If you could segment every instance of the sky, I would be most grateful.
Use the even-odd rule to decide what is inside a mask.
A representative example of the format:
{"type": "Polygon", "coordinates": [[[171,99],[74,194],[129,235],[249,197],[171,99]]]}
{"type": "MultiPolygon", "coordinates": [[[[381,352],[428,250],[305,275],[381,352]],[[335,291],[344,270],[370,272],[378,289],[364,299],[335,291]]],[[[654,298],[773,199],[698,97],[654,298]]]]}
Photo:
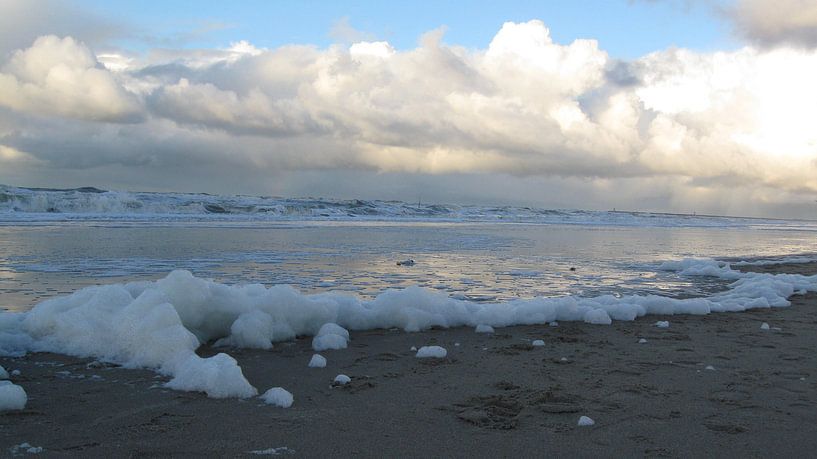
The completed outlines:
{"type": "Polygon", "coordinates": [[[403,200],[446,203],[529,205],[552,208],[619,209],[817,219],[817,3],[813,0],[659,0],[456,2],[243,1],[231,3],[194,1],[0,0],[0,183],[19,186],[58,187],[94,186],[110,189],[403,200]]]}

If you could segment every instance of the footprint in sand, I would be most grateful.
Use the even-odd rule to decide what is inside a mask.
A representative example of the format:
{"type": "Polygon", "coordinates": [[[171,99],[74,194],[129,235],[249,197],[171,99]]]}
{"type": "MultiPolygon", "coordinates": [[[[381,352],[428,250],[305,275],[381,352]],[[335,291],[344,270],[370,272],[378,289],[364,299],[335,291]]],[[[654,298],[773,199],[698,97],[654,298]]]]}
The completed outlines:
{"type": "MultiPolygon", "coordinates": [[[[582,410],[582,398],[572,394],[562,393],[558,385],[546,390],[536,390],[524,389],[506,381],[499,381],[493,385],[504,392],[499,394],[473,396],[444,410],[454,410],[458,419],[481,428],[506,430],[517,428],[523,413],[528,410],[529,416],[541,421],[544,415],[557,416],[553,419],[562,419],[564,414],[572,416],[582,410]]],[[[554,429],[562,424],[551,424],[554,429]]],[[[571,417],[571,422],[576,421],[571,417]]]]}
{"type": "Polygon", "coordinates": [[[465,401],[454,405],[457,412],[457,418],[468,423],[481,428],[503,430],[515,429],[518,425],[519,421],[518,416],[522,409],[522,404],[510,396],[498,395],[491,395],[487,396],[479,396],[471,397],[465,401]]]}

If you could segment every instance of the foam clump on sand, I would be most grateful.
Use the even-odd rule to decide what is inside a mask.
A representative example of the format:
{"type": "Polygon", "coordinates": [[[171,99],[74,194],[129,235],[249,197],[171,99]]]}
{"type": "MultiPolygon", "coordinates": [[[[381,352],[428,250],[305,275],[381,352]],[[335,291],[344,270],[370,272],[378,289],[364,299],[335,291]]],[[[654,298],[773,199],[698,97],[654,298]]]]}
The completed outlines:
{"type": "Polygon", "coordinates": [[[489,325],[484,324],[480,324],[476,326],[475,331],[477,333],[494,333],[495,331],[493,327],[489,325]]]}
{"type": "Polygon", "coordinates": [[[9,374],[6,369],[2,366],[0,364],[0,380],[5,380],[9,379],[9,374]]]}
{"type": "Polygon", "coordinates": [[[324,323],[319,330],[316,336],[335,335],[340,336],[347,340],[350,340],[350,335],[348,331],[344,328],[334,323],[324,323]]]}
{"type": "Polygon", "coordinates": [[[0,411],[19,410],[24,409],[27,402],[27,395],[23,388],[8,381],[0,381],[0,411]]]}
{"type": "Polygon", "coordinates": [[[639,344],[643,344],[647,343],[647,340],[643,338],[640,338],[638,341],[639,344]]]}
{"type": "Polygon", "coordinates": [[[221,353],[206,359],[193,355],[176,367],[174,378],[165,385],[169,388],[186,391],[201,391],[214,398],[226,398],[230,397],[247,398],[257,395],[257,391],[244,377],[242,372],[235,359],[224,353],[221,353]]]}
{"type": "Polygon", "coordinates": [[[38,454],[43,452],[43,447],[36,447],[26,442],[20,444],[12,446],[9,450],[13,456],[20,455],[25,453],[32,454],[38,454]]]}
{"type": "Polygon", "coordinates": [[[586,416],[581,416],[578,421],[577,425],[580,426],[592,426],[596,423],[595,422],[594,420],[586,416]]]}
{"type": "Polygon", "coordinates": [[[322,368],[326,367],[327,363],[327,359],[319,354],[314,354],[311,359],[308,365],[308,367],[313,368],[322,368]]]}
{"type": "Polygon", "coordinates": [[[291,393],[281,387],[275,387],[266,391],[261,397],[266,404],[277,406],[283,408],[289,408],[293,403],[294,399],[291,393]]]}
{"type": "Polygon", "coordinates": [[[733,281],[726,291],[703,298],[676,299],[654,295],[606,295],[590,298],[575,296],[526,298],[502,302],[478,302],[456,299],[435,290],[416,287],[385,291],[370,300],[344,293],[303,294],[290,286],[226,285],[199,278],[186,271],[175,271],[156,281],[88,287],[69,295],[46,300],[25,313],[0,312],[0,356],[21,356],[29,352],[54,352],[119,364],[128,368],[149,368],[171,378],[168,388],[206,392],[210,397],[249,397],[257,392],[244,377],[236,361],[224,354],[202,359],[194,353],[201,344],[212,342],[223,345],[263,348],[301,336],[314,336],[316,349],[345,348],[348,344],[348,330],[399,328],[410,333],[435,327],[485,326],[496,327],[535,324],[553,324],[558,321],[582,321],[597,324],[634,320],[645,315],[701,314],[789,306],[788,296],[801,291],[817,291],[817,277],[792,274],[744,273],[732,270],[728,264],[707,259],[689,259],[662,265],[662,269],[673,269],[684,275],[707,275],[733,281]]]}
{"type": "Polygon", "coordinates": [[[669,328],[670,324],[668,321],[657,321],[654,325],[658,328],[669,328]]]}
{"type": "Polygon", "coordinates": [[[254,310],[240,314],[230,327],[230,335],[217,341],[214,346],[232,346],[242,348],[269,349],[273,347],[272,342],[275,326],[273,318],[268,314],[259,310],[254,310]]]}
{"type": "Polygon", "coordinates": [[[687,258],[680,260],[663,262],[657,269],[667,271],[676,271],[683,275],[692,276],[704,276],[717,277],[725,279],[739,279],[742,274],[738,271],[732,270],[730,263],[719,261],[712,259],[687,258]]]}
{"type": "Polygon", "coordinates": [[[770,325],[767,323],[765,322],[761,324],[760,329],[763,330],[768,330],[770,329],[770,325]]]}
{"type": "Polygon", "coordinates": [[[258,455],[268,455],[273,456],[284,455],[288,455],[295,454],[295,450],[292,449],[285,446],[281,447],[269,448],[262,450],[253,450],[248,452],[249,454],[258,455]]]}
{"type": "Polygon", "coordinates": [[[340,374],[335,377],[332,384],[339,385],[344,385],[350,382],[351,382],[351,378],[348,376],[344,374],[340,374]]]}
{"type": "Polygon", "coordinates": [[[542,340],[535,340],[530,344],[535,347],[540,347],[545,346],[545,342],[542,340]]]}
{"type": "Polygon", "coordinates": [[[608,325],[612,323],[612,320],[608,312],[602,309],[593,309],[586,312],[584,316],[584,321],[591,324],[604,325],[608,325]]]}
{"type": "Polygon", "coordinates": [[[445,348],[438,346],[423,346],[417,351],[416,358],[445,358],[447,355],[447,351],[445,348]]]}
{"type": "Polygon", "coordinates": [[[342,327],[334,323],[325,323],[319,330],[313,339],[312,346],[315,351],[332,350],[343,349],[347,348],[349,339],[350,339],[348,331],[342,327]]]}

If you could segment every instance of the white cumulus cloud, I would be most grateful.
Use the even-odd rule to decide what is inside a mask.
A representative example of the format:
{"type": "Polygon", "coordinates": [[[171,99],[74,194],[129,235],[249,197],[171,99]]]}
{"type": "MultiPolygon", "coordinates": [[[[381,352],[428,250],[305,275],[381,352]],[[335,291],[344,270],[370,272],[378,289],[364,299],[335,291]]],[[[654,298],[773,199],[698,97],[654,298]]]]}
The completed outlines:
{"type": "Polygon", "coordinates": [[[121,87],[110,73],[100,65],[88,48],[69,37],[44,36],[37,39],[30,48],[16,51],[0,71],[0,105],[22,112],[41,114],[53,114],[82,119],[105,121],[131,120],[139,116],[141,108],[137,99],[121,87]]]}

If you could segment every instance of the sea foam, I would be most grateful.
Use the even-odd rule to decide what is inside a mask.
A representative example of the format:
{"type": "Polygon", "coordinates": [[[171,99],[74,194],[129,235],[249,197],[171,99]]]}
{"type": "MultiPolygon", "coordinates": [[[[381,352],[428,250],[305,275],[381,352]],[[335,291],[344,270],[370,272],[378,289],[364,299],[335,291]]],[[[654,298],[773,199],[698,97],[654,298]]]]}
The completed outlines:
{"type": "Polygon", "coordinates": [[[234,346],[266,348],[268,344],[303,336],[315,336],[314,347],[324,349],[345,348],[349,330],[387,329],[397,327],[410,333],[435,327],[482,326],[499,327],[524,324],[545,324],[557,321],[582,321],[595,324],[629,321],[648,314],[698,314],[790,306],[787,298],[796,292],[817,291],[817,276],[738,272],[720,261],[691,259],[663,265],[663,269],[674,269],[688,275],[708,275],[733,280],[727,291],[703,298],[677,299],[652,295],[534,298],[492,303],[458,300],[434,290],[416,287],[385,291],[371,300],[340,293],[304,294],[289,286],[226,285],[195,277],[188,271],[175,271],[159,281],[88,287],[69,295],[44,301],[25,313],[0,313],[0,355],[19,356],[29,352],[47,351],[114,362],[130,368],[150,368],[172,378],[166,385],[175,389],[206,392],[211,397],[250,397],[258,394],[234,359],[224,353],[204,359],[194,352],[203,343],[214,341],[234,346]]]}

